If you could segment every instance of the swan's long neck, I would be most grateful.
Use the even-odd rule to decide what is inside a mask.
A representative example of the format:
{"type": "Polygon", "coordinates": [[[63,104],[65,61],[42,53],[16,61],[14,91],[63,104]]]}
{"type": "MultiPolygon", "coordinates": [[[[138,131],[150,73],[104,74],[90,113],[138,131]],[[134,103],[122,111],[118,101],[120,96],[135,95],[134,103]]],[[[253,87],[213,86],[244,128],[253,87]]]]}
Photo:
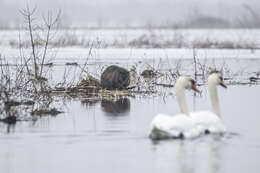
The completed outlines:
{"type": "Polygon", "coordinates": [[[217,115],[220,117],[221,116],[220,111],[219,101],[217,87],[215,83],[209,82],[208,84],[210,95],[211,102],[212,106],[212,111],[217,115]]]}
{"type": "Polygon", "coordinates": [[[184,91],[185,89],[181,86],[177,85],[175,89],[178,103],[181,111],[181,113],[188,115],[189,115],[189,112],[188,107],[186,101],[186,97],[184,91]]]}

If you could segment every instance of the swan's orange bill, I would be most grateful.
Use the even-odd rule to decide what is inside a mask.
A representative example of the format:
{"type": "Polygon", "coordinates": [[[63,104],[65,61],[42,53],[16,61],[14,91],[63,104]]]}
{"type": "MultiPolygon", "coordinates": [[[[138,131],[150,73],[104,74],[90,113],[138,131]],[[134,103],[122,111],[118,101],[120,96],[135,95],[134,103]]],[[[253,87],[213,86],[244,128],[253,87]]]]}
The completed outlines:
{"type": "Polygon", "coordinates": [[[194,84],[193,83],[192,88],[193,90],[200,93],[200,92],[196,85],[194,84]]]}
{"type": "Polygon", "coordinates": [[[227,88],[226,84],[223,82],[225,81],[221,81],[220,83],[220,87],[221,86],[225,88],[227,88]]]}

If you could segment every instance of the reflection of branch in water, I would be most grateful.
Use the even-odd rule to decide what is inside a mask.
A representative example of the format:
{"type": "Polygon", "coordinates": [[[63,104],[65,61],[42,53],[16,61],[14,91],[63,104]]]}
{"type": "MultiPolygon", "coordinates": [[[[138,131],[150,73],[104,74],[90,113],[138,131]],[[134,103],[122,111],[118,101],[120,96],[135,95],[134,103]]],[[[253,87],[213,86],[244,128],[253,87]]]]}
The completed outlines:
{"type": "Polygon", "coordinates": [[[15,132],[15,124],[8,124],[7,127],[7,133],[15,132]]]}
{"type": "Polygon", "coordinates": [[[14,133],[15,131],[15,125],[17,124],[10,124],[0,123],[0,133],[14,133]]]}
{"type": "Polygon", "coordinates": [[[87,98],[83,100],[81,100],[81,104],[84,106],[86,107],[84,108],[89,108],[90,106],[94,106],[102,100],[98,98],[87,98]]]}
{"type": "Polygon", "coordinates": [[[101,103],[102,110],[107,113],[109,114],[107,115],[123,115],[123,113],[129,112],[130,108],[130,100],[127,98],[120,98],[120,99],[115,101],[109,100],[102,100],[101,103]]]}

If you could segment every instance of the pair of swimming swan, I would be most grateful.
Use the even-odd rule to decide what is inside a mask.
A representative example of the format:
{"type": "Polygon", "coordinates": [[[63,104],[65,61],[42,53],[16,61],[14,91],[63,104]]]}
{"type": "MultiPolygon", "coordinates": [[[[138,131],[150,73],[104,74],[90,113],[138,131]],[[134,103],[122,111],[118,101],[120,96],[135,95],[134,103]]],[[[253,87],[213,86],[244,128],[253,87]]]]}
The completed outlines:
{"type": "Polygon", "coordinates": [[[208,88],[210,93],[210,97],[212,106],[212,111],[189,112],[188,107],[186,101],[185,93],[185,89],[192,89],[197,92],[199,91],[196,86],[195,81],[191,77],[187,76],[183,76],[179,77],[175,85],[175,90],[177,98],[178,103],[181,111],[181,113],[174,116],[167,115],[163,114],[158,114],[153,120],[151,124],[152,127],[150,135],[151,139],[172,138],[193,138],[201,135],[207,133],[225,133],[226,129],[221,119],[219,102],[218,97],[217,89],[217,85],[227,88],[223,81],[222,74],[218,72],[214,72],[209,75],[208,80],[208,88]]]}

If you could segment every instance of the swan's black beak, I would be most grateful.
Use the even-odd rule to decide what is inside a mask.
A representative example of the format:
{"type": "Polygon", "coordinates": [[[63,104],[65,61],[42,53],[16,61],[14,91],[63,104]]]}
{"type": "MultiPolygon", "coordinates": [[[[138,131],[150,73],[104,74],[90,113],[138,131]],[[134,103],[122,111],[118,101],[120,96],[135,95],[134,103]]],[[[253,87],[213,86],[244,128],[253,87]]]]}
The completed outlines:
{"type": "Polygon", "coordinates": [[[192,84],[192,88],[191,86],[192,90],[194,90],[196,92],[200,93],[200,91],[195,84],[192,84]]]}
{"type": "Polygon", "coordinates": [[[223,80],[220,82],[220,86],[223,86],[221,87],[227,88],[227,87],[223,80]]]}

